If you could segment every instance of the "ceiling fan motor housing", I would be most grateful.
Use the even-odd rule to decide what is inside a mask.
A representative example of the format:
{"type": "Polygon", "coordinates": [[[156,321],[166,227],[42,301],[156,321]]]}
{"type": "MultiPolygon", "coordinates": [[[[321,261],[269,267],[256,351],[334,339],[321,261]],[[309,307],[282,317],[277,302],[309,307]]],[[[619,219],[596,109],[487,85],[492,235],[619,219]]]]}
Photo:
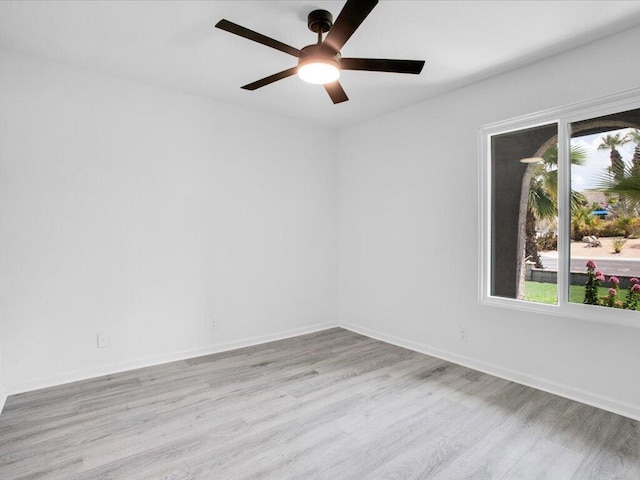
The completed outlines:
{"type": "Polygon", "coordinates": [[[301,54],[298,61],[298,68],[306,64],[320,61],[334,65],[336,68],[340,69],[340,64],[341,56],[340,52],[330,55],[323,51],[321,51],[321,45],[314,44],[306,46],[301,49],[301,54]]]}
{"type": "Polygon", "coordinates": [[[315,10],[309,13],[308,18],[308,27],[312,32],[316,33],[320,32],[325,33],[329,31],[333,24],[333,18],[330,12],[324,10],[318,9],[320,10],[315,10]]]}

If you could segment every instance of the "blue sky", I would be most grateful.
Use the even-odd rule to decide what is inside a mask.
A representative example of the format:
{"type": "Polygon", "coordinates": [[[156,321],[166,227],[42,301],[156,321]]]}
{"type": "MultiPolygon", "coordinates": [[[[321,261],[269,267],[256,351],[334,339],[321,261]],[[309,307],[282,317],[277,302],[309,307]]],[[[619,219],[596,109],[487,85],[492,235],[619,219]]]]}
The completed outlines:
{"type": "MultiPolygon", "coordinates": [[[[579,191],[594,188],[597,176],[606,173],[606,169],[610,164],[610,150],[597,150],[603,136],[610,134],[620,133],[624,135],[632,129],[621,129],[572,139],[572,145],[578,145],[584,149],[587,153],[587,159],[584,166],[572,166],[571,173],[571,181],[573,189],[579,191]]],[[[622,157],[626,164],[630,164],[635,148],[635,143],[630,142],[619,148],[618,149],[622,157]]]]}

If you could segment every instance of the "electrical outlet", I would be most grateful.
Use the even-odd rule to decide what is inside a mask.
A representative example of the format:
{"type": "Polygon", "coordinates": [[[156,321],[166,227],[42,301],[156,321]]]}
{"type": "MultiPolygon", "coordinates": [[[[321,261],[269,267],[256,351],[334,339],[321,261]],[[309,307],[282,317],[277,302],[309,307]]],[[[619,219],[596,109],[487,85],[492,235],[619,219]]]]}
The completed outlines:
{"type": "Polygon", "coordinates": [[[468,329],[465,327],[458,327],[458,339],[463,342],[468,342],[468,329]]]}
{"type": "Polygon", "coordinates": [[[97,347],[100,348],[105,348],[109,346],[109,334],[106,332],[99,332],[97,335],[97,347]]]}
{"type": "Polygon", "coordinates": [[[217,330],[219,325],[219,320],[217,316],[213,316],[211,322],[211,329],[213,330],[217,330]]]}

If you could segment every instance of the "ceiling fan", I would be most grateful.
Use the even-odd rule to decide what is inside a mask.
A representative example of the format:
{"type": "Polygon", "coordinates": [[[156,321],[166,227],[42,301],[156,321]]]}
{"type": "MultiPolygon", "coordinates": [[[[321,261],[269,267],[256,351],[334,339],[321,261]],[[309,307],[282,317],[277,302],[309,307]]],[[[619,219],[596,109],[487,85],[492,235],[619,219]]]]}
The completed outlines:
{"type": "Polygon", "coordinates": [[[317,43],[298,49],[224,19],[221,20],[214,26],[221,29],[286,53],[298,58],[298,65],[240,87],[247,90],[255,90],[297,73],[304,81],[323,85],[334,104],[349,100],[338,79],[342,70],[357,70],[414,74],[420,74],[424,65],[424,61],[412,60],[353,58],[342,57],[340,50],[377,4],[379,0],[348,0],[334,23],[331,13],[325,10],[315,10],[308,14],[308,28],[317,35],[317,43]],[[327,31],[326,38],[322,38],[327,31]]]}

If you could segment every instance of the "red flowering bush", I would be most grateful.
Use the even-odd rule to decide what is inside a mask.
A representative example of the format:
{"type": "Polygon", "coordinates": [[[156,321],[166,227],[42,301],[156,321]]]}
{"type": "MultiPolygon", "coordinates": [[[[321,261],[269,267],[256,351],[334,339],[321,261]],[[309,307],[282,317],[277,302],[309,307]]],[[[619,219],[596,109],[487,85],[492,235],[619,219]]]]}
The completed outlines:
{"type": "Polygon", "coordinates": [[[584,304],[597,305],[624,309],[637,310],[640,300],[640,280],[634,277],[629,280],[631,285],[628,289],[624,301],[620,297],[620,281],[618,277],[611,275],[609,279],[610,287],[605,297],[599,298],[599,288],[605,280],[604,274],[597,269],[597,265],[593,260],[589,260],[586,265],[587,269],[587,281],[585,285],[585,289],[584,304]]]}

